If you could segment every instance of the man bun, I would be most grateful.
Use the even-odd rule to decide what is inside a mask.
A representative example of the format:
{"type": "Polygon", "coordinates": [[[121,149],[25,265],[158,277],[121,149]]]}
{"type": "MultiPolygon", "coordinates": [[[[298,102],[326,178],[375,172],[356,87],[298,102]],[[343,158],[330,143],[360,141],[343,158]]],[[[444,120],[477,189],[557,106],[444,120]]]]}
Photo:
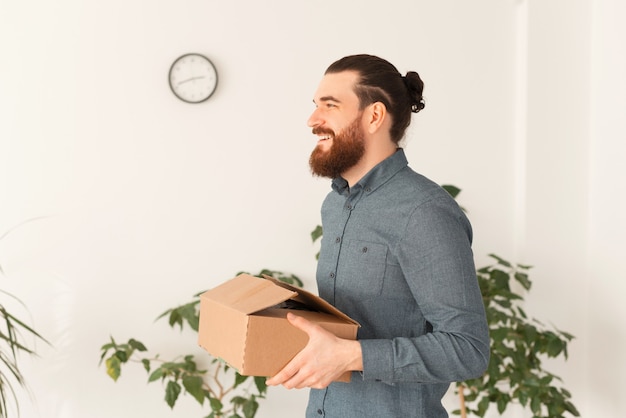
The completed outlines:
{"type": "Polygon", "coordinates": [[[422,110],[425,106],[425,102],[422,94],[424,88],[424,84],[420,77],[418,73],[413,71],[409,71],[403,78],[405,84],[408,90],[411,100],[411,110],[413,113],[417,113],[422,110]]]}

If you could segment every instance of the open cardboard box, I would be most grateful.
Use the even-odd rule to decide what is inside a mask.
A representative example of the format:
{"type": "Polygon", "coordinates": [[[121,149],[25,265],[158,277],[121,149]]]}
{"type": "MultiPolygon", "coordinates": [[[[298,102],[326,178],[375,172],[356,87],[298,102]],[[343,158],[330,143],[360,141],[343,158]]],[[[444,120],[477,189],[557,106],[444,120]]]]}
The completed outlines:
{"type": "MultiPolygon", "coordinates": [[[[225,361],[242,375],[259,376],[273,376],[283,368],[308,342],[308,335],[290,324],[286,318],[287,312],[292,312],[314,322],[341,338],[355,340],[359,324],[319,297],[298,287],[290,285],[267,276],[260,278],[245,274],[240,275],[200,295],[199,345],[212,355],[225,361]]],[[[351,379],[348,371],[337,380],[347,382],[351,379]]]]}

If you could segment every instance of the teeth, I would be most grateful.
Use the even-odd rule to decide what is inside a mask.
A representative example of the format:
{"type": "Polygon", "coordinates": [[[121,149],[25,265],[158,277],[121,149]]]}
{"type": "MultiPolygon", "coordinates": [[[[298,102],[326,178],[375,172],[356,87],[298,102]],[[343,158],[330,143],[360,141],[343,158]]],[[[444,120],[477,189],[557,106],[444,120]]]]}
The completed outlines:
{"type": "Polygon", "coordinates": [[[329,135],[324,135],[322,136],[318,136],[319,140],[326,140],[331,138],[331,136],[329,135]]]}

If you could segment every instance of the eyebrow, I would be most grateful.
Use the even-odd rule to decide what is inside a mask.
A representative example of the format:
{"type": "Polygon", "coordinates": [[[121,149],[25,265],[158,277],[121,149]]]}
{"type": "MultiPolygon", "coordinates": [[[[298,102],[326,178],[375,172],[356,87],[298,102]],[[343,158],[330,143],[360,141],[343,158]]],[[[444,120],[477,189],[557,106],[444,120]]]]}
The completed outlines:
{"type": "MultiPolygon", "coordinates": [[[[320,102],[335,101],[333,102],[341,103],[341,101],[335,97],[333,96],[324,96],[319,99],[320,102]]],[[[316,103],[315,99],[313,99],[313,103],[316,103]]]]}

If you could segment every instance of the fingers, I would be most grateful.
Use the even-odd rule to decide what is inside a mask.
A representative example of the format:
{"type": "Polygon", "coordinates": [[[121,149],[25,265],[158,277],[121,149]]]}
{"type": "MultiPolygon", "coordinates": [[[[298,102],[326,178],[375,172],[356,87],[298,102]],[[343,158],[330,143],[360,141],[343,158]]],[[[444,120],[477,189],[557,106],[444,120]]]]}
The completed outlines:
{"type": "MultiPolygon", "coordinates": [[[[331,382],[325,383],[320,382],[312,372],[307,370],[306,365],[301,368],[291,368],[291,365],[288,365],[275,376],[267,380],[266,381],[267,385],[272,386],[281,385],[287,389],[315,388],[320,389],[325,387],[331,382]]],[[[300,363],[294,363],[294,365],[300,363]]]]}
{"type": "Polygon", "coordinates": [[[284,385],[287,381],[291,379],[298,373],[299,368],[296,357],[294,358],[281,370],[274,376],[266,380],[266,384],[271,386],[284,385]]]}
{"type": "MultiPolygon", "coordinates": [[[[309,387],[306,382],[310,375],[307,371],[307,362],[306,347],[299,353],[279,372],[274,376],[265,381],[270,386],[282,385],[288,389],[309,387]]],[[[295,327],[308,334],[310,340],[312,336],[317,330],[318,326],[302,317],[288,312],[287,317],[288,321],[295,327]]]]}
{"type": "MultiPolygon", "coordinates": [[[[298,360],[298,355],[295,356],[281,371],[274,376],[266,380],[266,383],[271,386],[280,385],[284,385],[297,374],[300,367],[298,360]]],[[[287,318],[290,323],[297,328],[307,333],[313,324],[301,317],[288,312],[287,318]]]]}
{"type": "Polygon", "coordinates": [[[289,312],[287,314],[287,318],[291,325],[301,330],[310,335],[318,326],[302,317],[289,312]]]}
{"type": "Polygon", "coordinates": [[[287,317],[288,321],[295,327],[309,335],[309,341],[306,347],[301,351],[280,371],[274,376],[266,380],[267,385],[273,386],[282,385],[288,389],[297,389],[307,387],[316,388],[320,389],[327,386],[331,382],[334,375],[335,365],[330,362],[319,362],[322,359],[335,357],[331,346],[337,341],[336,337],[318,325],[302,317],[288,312],[287,317]],[[327,353],[330,349],[331,353],[327,353]]]}

